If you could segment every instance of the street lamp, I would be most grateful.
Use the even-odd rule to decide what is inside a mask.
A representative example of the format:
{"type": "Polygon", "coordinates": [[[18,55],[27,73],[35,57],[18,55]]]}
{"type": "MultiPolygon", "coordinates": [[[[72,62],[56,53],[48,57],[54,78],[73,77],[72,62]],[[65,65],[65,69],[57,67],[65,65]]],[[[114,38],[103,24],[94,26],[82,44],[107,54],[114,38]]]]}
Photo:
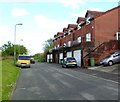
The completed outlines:
{"type": "Polygon", "coordinates": [[[19,24],[15,24],[15,28],[14,37],[14,65],[16,61],[16,46],[15,48],[16,42],[16,26],[19,25],[24,25],[21,23],[17,23],[19,24]]]}

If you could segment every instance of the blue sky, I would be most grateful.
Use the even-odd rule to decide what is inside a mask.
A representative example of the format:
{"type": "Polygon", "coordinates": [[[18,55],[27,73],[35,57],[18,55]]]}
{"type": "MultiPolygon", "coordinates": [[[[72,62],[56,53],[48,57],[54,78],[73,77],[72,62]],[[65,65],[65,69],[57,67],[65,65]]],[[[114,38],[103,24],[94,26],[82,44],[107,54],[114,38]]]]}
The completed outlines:
{"type": "Polygon", "coordinates": [[[43,49],[43,44],[45,41],[46,40],[53,37],[57,32],[62,32],[63,28],[68,26],[68,24],[76,24],[77,18],[82,16],[83,17],[85,16],[86,10],[101,11],[106,11],[115,7],[118,6],[118,1],[120,0],[104,0],[102,3],[101,0],[93,0],[91,1],[85,0],[40,0],[1,0],[0,5],[0,13],[1,11],[0,18],[0,47],[8,41],[12,41],[10,42],[14,43],[14,28],[15,24],[19,23],[23,23],[23,25],[21,26],[19,25],[17,26],[16,37],[17,42],[15,43],[24,45],[29,50],[29,54],[32,54],[39,53],[43,52],[42,47],[43,49]]]}

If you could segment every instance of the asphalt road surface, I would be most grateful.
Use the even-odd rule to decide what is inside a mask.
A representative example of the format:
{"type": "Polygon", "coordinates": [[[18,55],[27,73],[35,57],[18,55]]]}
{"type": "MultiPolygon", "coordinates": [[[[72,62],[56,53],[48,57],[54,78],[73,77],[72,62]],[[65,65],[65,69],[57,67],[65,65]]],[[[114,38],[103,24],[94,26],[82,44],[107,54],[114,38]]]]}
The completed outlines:
{"type": "Polygon", "coordinates": [[[11,98],[11,100],[118,100],[118,83],[117,83],[99,78],[100,77],[96,77],[80,72],[74,70],[63,68],[59,65],[55,64],[43,63],[35,63],[37,64],[33,64],[31,68],[27,68],[21,69],[20,75],[19,76],[19,80],[17,81],[16,88],[15,88],[11,98]]]}

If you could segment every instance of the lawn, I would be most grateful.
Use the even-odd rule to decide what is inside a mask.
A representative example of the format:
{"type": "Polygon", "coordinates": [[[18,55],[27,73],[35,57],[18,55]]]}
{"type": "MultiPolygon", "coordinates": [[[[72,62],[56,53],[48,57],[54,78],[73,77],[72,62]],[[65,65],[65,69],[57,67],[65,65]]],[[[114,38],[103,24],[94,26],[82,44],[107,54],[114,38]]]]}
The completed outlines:
{"type": "MultiPolygon", "coordinates": [[[[9,100],[11,96],[11,93],[12,91],[15,86],[16,81],[17,81],[20,70],[18,67],[14,66],[14,64],[12,63],[14,63],[13,59],[5,59],[7,60],[2,60],[2,68],[1,67],[0,70],[2,69],[2,96],[2,100],[9,100]]],[[[0,75],[1,77],[1,72],[0,75]]]]}

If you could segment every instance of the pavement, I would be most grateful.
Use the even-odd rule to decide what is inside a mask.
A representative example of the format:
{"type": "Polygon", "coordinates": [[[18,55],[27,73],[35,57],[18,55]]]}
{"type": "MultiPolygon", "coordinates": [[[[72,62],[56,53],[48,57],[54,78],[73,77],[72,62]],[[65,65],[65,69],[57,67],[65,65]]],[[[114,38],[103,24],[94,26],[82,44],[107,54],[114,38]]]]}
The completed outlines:
{"type": "Polygon", "coordinates": [[[104,66],[100,65],[102,66],[93,67],[89,67],[88,69],[100,71],[109,73],[114,74],[120,74],[119,72],[120,64],[114,64],[116,65],[108,66],[104,66]]]}
{"type": "MultiPolygon", "coordinates": [[[[76,68],[68,68],[75,71],[80,72],[93,76],[105,79],[105,80],[109,80],[117,83],[120,83],[120,71],[119,73],[120,64],[114,64],[116,65],[108,66],[96,66],[85,68],[78,67],[76,68]]],[[[60,67],[62,66],[59,64],[53,63],[49,63],[60,67]]]]}
{"type": "MultiPolygon", "coordinates": [[[[38,63],[31,65],[31,68],[22,68],[20,74],[19,73],[19,78],[16,84],[16,86],[14,90],[12,95],[11,100],[37,100],[40,102],[44,102],[39,100],[47,100],[51,100],[51,102],[54,100],[65,100],[65,102],[66,102],[66,100],[75,100],[83,100],[81,101],[87,100],[91,100],[89,101],[86,102],[93,102],[92,100],[118,100],[118,84],[117,82],[106,79],[92,75],[92,74],[101,73],[101,71],[91,70],[92,69],[74,68],[61,68],[63,67],[59,64],[47,63],[38,63]]],[[[97,102],[99,101],[94,101],[97,102]]]]}

